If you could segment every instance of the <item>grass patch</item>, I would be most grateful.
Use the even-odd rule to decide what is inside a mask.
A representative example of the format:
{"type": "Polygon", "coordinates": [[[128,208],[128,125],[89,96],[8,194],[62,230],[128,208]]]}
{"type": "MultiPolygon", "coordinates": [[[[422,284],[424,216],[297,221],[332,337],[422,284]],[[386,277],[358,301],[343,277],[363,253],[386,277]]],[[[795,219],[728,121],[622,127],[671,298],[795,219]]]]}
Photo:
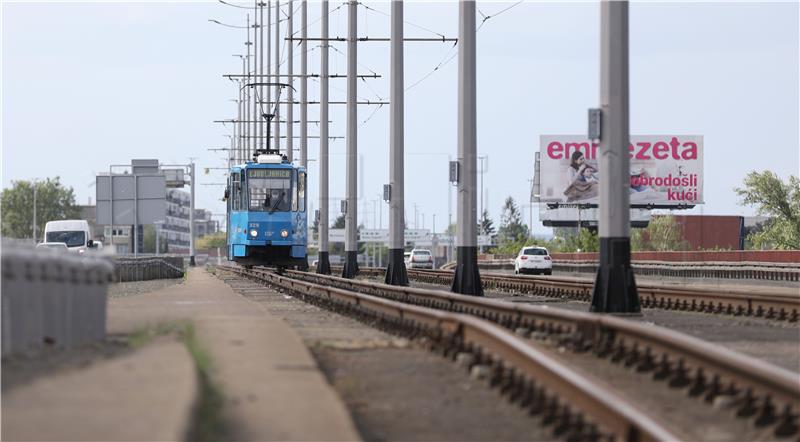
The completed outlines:
{"type": "Polygon", "coordinates": [[[213,361],[209,353],[198,341],[193,324],[186,324],[182,331],[182,338],[195,363],[199,382],[200,394],[193,410],[192,424],[187,436],[187,440],[196,441],[214,441],[227,439],[225,436],[227,432],[223,421],[221,412],[223,404],[223,397],[219,389],[212,379],[213,361]]]}
{"type": "Polygon", "coordinates": [[[181,323],[170,322],[168,323],[161,323],[154,325],[148,325],[133,332],[127,338],[127,344],[134,349],[139,348],[149,343],[156,337],[174,333],[180,330],[182,325],[181,323]]]}

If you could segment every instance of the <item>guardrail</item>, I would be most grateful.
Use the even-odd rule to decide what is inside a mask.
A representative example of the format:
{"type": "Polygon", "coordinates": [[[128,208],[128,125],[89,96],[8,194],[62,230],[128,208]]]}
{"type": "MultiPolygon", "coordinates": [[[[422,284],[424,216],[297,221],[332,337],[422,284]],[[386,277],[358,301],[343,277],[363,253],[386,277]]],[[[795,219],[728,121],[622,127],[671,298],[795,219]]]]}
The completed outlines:
{"type": "Polygon", "coordinates": [[[149,256],[147,257],[119,257],[114,260],[114,273],[113,278],[114,282],[126,282],[141,281],[157,279],[182,278],[185,272],[185,261],[183,256],[149,256]]]}
{"type": "Polygon", "coordinates": [[[107,287],[113,277],[113,265],[109,260],[98,257],[45,250],[38,250],[4,242],[0,256],[2,260],[2,356],[38,349],[45,345],[67,347],[106,339],[106,315],[107,287]]]}
{"type": "MultiPolygon", "coordinates": [[[[636,275],[643,276],[654,276],[688,278],[748,279],[780,281],[800,281],[800,265],[795,263],[751,262],[677,262],[655,261],[635,261],[631,264],[636,275]]],[[[572,273],[597,273],[597,261],[568,261],[553,259],[553,271],[572,273]]],[[[514,270],[514,259],[495,259],[493,260],[478,260],[479,269],[488,270],[514,270]]],[[[441,268],[448,270],[453,268],[455,263],[449,263],[441,268]]]]}

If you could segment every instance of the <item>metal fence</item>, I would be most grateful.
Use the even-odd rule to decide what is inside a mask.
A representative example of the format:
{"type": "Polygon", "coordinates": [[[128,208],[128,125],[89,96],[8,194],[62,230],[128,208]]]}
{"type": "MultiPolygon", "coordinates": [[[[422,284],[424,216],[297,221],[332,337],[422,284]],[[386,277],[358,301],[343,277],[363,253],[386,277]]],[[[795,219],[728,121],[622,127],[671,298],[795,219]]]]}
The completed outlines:
{"type": "MultiPolygon", "coordinates": [[[[631,264],[636,276],[653,276],[687,278],[748,279],[778,281],[800,281],[800,263],[746,262],[678,262],[656,261],[635,261],[631,264]]],[[[570,261],[554,259],[553,264],[553,271],[564,273],[582,273],[593,274],[597,272],[597,261],[570,261]]],[[[479,269],[490,271],[497,270],[514,270],[514,259],[478,260],[479,269]]],[[[453,270],[455,263],[449,263],[441,269],[453,270]]]]}
{"type": "Polygon", "coordinates": [[[185,271],[185,260],[184,256],[167,255],[149,256],[133,258],[134,257],[119,257],[114,260],[114,282],[125,282],[140,281],[158,279],[183,278],[185,271]]]}
{"type": "Polygon", "coordinates": [[[103,340],[106,334],[106,317],[107,287],[113,277],[113,265],[109,260],[97,257],[37,249],[3,241],[1,257],[2,276],[0,287],[2,294],[2,355],[38,349],[45,345],[64,347],[103,340]]]}

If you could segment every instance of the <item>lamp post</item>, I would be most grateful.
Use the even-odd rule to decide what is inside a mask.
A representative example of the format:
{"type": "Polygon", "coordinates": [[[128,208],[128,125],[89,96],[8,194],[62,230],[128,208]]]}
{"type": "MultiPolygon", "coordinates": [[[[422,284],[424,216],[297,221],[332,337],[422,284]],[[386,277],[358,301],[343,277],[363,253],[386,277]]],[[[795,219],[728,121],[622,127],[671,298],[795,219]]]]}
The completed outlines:
{"type": "Polygon", "coordinates": [[[37,242],[37,188],[39,180],[35,178],[32,180],[33,198],[33,208],[32,215],[33,221],[32,232],[34,246],[37,242]]]}

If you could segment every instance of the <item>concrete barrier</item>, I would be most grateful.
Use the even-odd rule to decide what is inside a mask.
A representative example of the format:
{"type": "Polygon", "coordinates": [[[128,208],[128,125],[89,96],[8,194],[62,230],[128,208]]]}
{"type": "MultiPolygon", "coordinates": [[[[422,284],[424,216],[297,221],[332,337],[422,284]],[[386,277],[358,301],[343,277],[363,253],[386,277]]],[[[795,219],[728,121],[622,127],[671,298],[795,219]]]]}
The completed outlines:
{"type": "Polygon", "coordinates": [[[106,325],[106,301],[107,287],[113,276],[113,265],[109,260],[94,256],[44,250],[4,243],[2,251],[2,356],[38,349],[46,344],[62,348],[105,339],[106,325]]]}

